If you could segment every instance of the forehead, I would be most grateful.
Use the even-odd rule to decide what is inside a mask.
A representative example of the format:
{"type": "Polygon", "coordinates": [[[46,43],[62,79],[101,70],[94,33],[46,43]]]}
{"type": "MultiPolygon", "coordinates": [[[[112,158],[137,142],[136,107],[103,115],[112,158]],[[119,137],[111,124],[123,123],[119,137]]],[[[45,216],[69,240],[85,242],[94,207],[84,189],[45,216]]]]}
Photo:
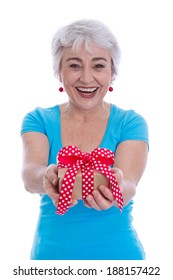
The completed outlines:
{"type": "Polygon", "coordinates": [[[110,50],[100,47],[97,46],[93,44],[92,43],[89,47],[89,48],[86,49],[85,45],[82,45],[75,50],[69,47],[64,49],[62,59],[74,58],[77,57],[83,60],[83,59],[87,57],[88,58],[92,60],[93,58],[98,57],[106,59],[107,61],[111,61],[111,54],[110,50]]]}

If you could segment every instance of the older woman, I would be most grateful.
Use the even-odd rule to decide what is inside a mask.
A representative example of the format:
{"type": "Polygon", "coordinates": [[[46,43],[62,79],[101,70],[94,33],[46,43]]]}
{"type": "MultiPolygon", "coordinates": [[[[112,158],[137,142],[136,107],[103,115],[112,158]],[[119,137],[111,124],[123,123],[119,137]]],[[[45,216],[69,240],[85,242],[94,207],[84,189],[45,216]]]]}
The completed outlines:
{"type": "Polygon", "coordinates": [[[117,74],[120,51],[116,40],[108,28],[100,22],[92,20],[80,20],[60,29],[55,35],[52,42],[52,51],[55,75],[62,84],[59,89],[60,93],[66,92],[69,102],[49,108],[37,108],[25,116],[21,131],[23,144],[24,156],[22,175],[26,190],[30,192],[40,194],[41,199],[40,208],[40,213],[37,225],[31,253],[31,260],[56,260],[60,259],[73,260],[105,259],[110,260],[145,259],[145,253],[142,245],[132,224],[132,207],[137,185],[144,171],[147,159],[148,149],[148,134],[147,125],[143,117],[132,110],[124,110],[103,100],[108,90],[113,91],[112,83],[117,74]],[[100,147],[110,149],[115,155],[115,164],[113,170],[117,179],[123,196],[124,206],[121,214],[119,208],[110,188],[104,185],[100,185],[99,189],[94,191],[86,197],[85,201],[73,198],[70,202],[70,208],[64,216],[54,214],[59,200],[56,155],[61,148],[69,145],[77,146],[83,152],[90,152],[94,149],[100,147]]]}

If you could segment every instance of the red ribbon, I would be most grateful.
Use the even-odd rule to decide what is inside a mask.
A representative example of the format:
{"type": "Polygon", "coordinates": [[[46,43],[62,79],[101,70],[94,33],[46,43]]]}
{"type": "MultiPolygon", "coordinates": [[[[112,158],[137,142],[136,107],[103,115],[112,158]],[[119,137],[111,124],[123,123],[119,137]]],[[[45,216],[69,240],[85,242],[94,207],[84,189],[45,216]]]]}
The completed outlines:
{"type": "Polygon", "coordinates": [[[123,204],[123,200],[121,192],[115,175],[109,166],[114,163],[114,156],[113,152],[108,149],[102,148],[97,148],[90,152],[82,152],[75,146],[67,146],[62,148],[59,152],[57,156],[58,168],[68,168],[63,179],[60,193],[58,205],[56,213],[62,216],[67,211],[70,205],[76,175],[79,169],[81,169],[82,177],[82,197],[84,201],[87,195],[91,194],[94,189],[94,170],[98,171],[105,175],[108,179],[110,183],[113,195],[115,199],[118,203],[120,209],[122,212],[123,204]]]}

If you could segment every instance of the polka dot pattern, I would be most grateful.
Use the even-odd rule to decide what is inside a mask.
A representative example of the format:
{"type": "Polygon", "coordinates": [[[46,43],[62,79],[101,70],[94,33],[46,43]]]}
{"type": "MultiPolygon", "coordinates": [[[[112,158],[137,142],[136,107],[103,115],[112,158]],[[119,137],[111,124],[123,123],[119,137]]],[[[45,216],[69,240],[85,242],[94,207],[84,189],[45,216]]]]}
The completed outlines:
{"type": "Polygon", "coordinates": [[[58,168],[68,168],[63,179],[60,194],[58,205],[56,213],[62,215],[66,213],[69,208],[72,196],[73,188],[77,172],[81,168],[82,176],[82,197],[84,201],[87,195],[91,194],[94,189],[94,169],[100,172],[106,176],[109,180],[113,195],[118,204],[121,212],[122,211],[123,205],[123,200],[121,192],[115,175],[112,171],[110,167],[114,162],[114,156],[113,152],[108,149],[102,148],[95,148],[91,153],[86,152],[82,152],[75,146],[64,146],[59,152],[57,156],[58,168]]]}

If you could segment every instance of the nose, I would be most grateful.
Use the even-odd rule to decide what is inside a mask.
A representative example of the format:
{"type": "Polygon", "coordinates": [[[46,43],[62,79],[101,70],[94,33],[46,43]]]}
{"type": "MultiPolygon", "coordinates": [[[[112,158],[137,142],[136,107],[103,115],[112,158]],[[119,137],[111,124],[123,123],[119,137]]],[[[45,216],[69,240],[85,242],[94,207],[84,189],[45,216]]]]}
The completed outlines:
{"type": "Polygon", "coordinates": [[[94,79],[93,72],[92,74],[92,69],[88,68],[90,67],[86,67],[84,68],[83,68],[81,73],[80,80],[82,82],[86,84],[90,84],[94,79]]]}

